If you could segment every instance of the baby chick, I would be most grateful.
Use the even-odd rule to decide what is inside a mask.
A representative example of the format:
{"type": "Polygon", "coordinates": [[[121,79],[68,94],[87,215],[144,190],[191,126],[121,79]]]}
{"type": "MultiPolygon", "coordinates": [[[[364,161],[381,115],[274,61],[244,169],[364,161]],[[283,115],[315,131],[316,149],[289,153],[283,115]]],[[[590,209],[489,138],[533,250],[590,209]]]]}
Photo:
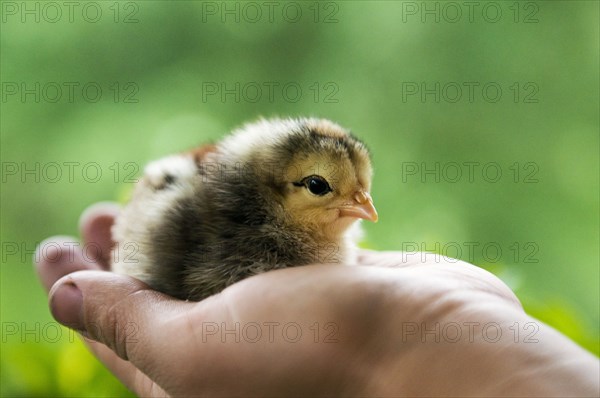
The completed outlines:
{"type": "Polygon", "coordinates": [[[318,263],[352,263],[358,219],[377,221],[378,217],[370,195],[372,169],[369,154],[365,145],[337,124],[324,119],[302,118],[263,120],[245,125],[217,144],[204,146],[189,152],[163,158],[147,165],[143,176],[136,186],[131,200],[117,219],[112,231],[115,242],[112,269],[117,272],[130,275],[145,282],[155,289],[182,299],[201,300],[246,277],[274,269],[318,263]]]}

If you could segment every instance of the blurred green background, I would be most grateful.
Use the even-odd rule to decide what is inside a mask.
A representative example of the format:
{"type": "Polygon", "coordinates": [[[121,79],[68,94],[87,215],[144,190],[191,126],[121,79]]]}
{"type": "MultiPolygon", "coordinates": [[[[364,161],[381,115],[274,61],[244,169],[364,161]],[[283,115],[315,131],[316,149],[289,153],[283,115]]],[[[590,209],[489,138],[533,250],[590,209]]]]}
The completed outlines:
{"type": "Polygon", "coordinates": [[[381,222],[367,225],[366,246],[376,249],[433,251],[466,260],[494,272],[514,289],[528,311],[599,355],[599,3],[595,1],[479,2],[470,8],[461,2],[218,2],[168,1],[44,3],[3,1],[2,5],[1,47],[1,147],[2,169],[1,216],[2,263],[1,274],[1,392],[3,396],[114,396],[129,394],[66,329],[58,329],[48,312],[46,296],[31,267],[32,251],[40,241],[53,234],[77,235],[78,214],[95,201],[124,199],[131,186],[129,174],[139,172],[146,161],[220,137],[238,124],[263,116],[313,115],[333,119],[363,138],[372,149],[376,172],[373,193],[381,222]]]}

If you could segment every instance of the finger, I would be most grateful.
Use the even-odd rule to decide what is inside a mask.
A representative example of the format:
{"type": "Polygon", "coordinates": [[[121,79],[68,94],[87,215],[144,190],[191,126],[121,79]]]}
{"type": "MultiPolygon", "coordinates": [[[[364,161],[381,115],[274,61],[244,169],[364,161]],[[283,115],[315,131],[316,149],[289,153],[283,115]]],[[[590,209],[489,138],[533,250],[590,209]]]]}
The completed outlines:
{"type": "Polygon", "coordinates": [[[357,264],[364,266],[371,266],[395,268],[400,267],[407,267],[416,264],[411,254],[415,253],[409,253],[389,251],[378,251],[363,249],[359,249],[357,255],[357,264]]]}
{"type": "Polygon", "coordinates": [[[435,253],[423,252],[405,252],[383,251],[360,250],[358,254],[358,265],[407,269],[414,274],[426,274],[426,278],[430,280],[438,279],[445,280],[446,284],[457,283],[465,289],[488,293],[509,302],[518,308],[522,308],[520,301],[508,286],[501,280],[493,274],[481,268],[471,264],[435,253]]]}
{"type": "Polygon", "coordinates": [[[98,270],[101,268],[97,264],[82,252],[80,243],[76,238],[65,236],[56,236],[47,239],[40,243],[36,249],[33,260],[35,268],[44,288],[49,291],[56,281],[68,274],[76,271],[85,270],[98,270]]]}
{"type": "MultiPolygon", "coordinates": [[[[172,346],[173,338],[181,332],[177,323],[171,321],[185,313],[195,304],[180,301],[150,289],[147,285],[137,279],[108,272],[82,271],[65,276],[52,287],[50,294],[50,305],[53,316],[64,325],[82,332],[83,335],[107,346],[121,359],[130,361],[133,365],[154,380],[164,377],[164,363],[165,355],[172,346]]],[[[176,352],[172,355],[182,355],[176,352]]]]}
{"type": "Polygon", "coordinates": [[[359,249],[357,256],[357,264],[365,266],[372,266],[393,268],[416,267],[439,265],[440,263],[449,264],[460,262],[462,264],[467,264],[459,260],[454,259],[432,252],[412,252],[390,251],[380,251],[364,249],[359,249]]]}
{"type": "Polygon", "coordinates": [[[120,206],[112,202],[100,202],[90,206],[84,211],[80,217],[79,224],[80,233],[83,239],[86,244],[86,248],[95,261],[104,269],[108,270],[110,266],[110,256],[111,250],[114,244],[111,237],[111,229],[117,216],[120,211],[120,206]]]}
{"type": "Polygon", "coordinates": [[[84,339],[85,343],[93,353],[124,385],[138,396],[149,397],[167,397],[168,395],[162,388],[131,363],[120,358],[109,348],[103,344],[90,340],[84,339]]]}

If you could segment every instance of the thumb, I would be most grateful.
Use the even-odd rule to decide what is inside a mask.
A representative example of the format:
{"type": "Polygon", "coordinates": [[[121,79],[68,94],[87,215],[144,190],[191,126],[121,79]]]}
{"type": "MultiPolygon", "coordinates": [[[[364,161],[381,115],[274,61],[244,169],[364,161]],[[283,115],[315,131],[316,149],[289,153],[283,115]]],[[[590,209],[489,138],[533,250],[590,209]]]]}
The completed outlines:
{"type": "Polygon", "coordinates": [[[141,369],[152,365],[147,363],[150,359],[159,357],[169,333],[169,320],[185,311],[192,304],[180,301],[150,289],[149,286],[138,280],[127,276],[101,271],[79,271],[67,275],[57,281],[50,291],[50,310],[58,322],[78,331],[86,337],[104,344],[113,350],[120,358],[130,361],[141,369]]]}

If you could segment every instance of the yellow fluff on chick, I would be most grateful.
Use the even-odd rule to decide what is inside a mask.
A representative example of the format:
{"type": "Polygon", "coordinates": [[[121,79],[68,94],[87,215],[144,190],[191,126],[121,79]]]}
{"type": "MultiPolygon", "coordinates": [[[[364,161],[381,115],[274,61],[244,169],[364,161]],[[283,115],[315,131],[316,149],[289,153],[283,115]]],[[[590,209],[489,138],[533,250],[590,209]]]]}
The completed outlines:
{"type": "Polygon", "coordinates": [[[326,119],[301,118],[260,120],[244,126],[214,145],[206,145],[191,151],[166,157],[148,164],[129,201],[113,226],[114,251],[112,269],[116,272],[130,275],[142,280],[157,290],[182,299],[199,300],[219,292],[228,286],[249,276],[274,269],[320,263],[352,264],[359,218],[377,222],[378,216],[370,195],[372,172],[371,160],[366,146],[342,127],[326,119]]]}

